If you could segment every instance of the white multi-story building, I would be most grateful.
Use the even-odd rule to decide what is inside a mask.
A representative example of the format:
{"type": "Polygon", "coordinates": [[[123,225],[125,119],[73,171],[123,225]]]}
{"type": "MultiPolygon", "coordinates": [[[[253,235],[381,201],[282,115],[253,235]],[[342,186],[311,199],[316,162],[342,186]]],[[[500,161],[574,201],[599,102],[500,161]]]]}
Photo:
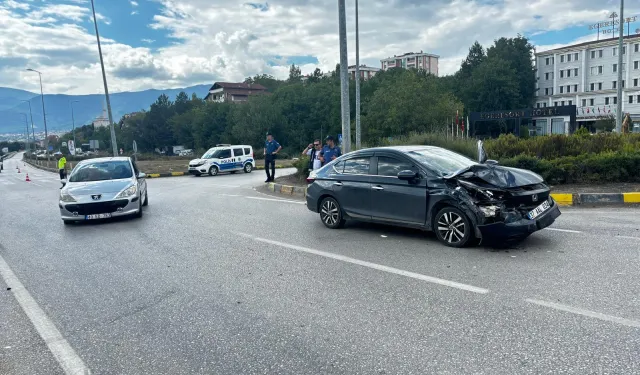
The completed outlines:
{"type": "Polygon", "coordinates": [[[402,54],[404,55],[390,57],[386,59],[381,60],[381,66],[382,70],[386,70],[398,67],[407,69],[412,68],[426,71],[434,75],[438,76],[438,65],[439,55],[421,52],[419,53],[413,53],[413,52],[402,54]]]}
{"type": "MultiPolygon", "coordinates": [[[[360,77],[364,80],[367,80],[371,78],[377,74],[381,69],[364,65],[360,65],[359,70],[360,77]]],[[[355,79],[356,69],[356,65],[353,65],[348,67],[348,72],[350,76],[351,79],[355,79]]]]}
{"type": "Polygon", "coordinates": [[[623,67],[618,67],[618,38],[613,38],[583,43],[552,50],[536,53],[537,81],[536,107],[541,108],[553,106],[577,105],[576,126],[569,131],[574,131],[579,127],[592,125],[599,117],[616,116],[617,106],[617,89],[618,69],[622,69],[623,76],[622,87],[622,113],[629,113],[633,123],[632,129],[640,132],[640,35],[625,36],[623,42],[623,67]]]}

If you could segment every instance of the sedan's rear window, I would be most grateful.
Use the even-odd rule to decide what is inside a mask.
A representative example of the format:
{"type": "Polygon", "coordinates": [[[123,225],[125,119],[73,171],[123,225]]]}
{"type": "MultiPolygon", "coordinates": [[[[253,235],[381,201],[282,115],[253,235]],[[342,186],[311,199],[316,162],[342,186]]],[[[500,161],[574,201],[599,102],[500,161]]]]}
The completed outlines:
{"type": "Polygon", "coordinates": [[[77,166],[69,178],[69,182],[86,182],[124,179],[133,177],[131,165],[128,161],[108,161],[106,162],[101,162],[89,163],[77,166]]]}
{"type": "Polygon", "coordinates": [[[444,176],[476,164],[476,162],[460,154],[441,148],[436,148],[430,149],[412,151],[407,154],[412,157],[425,166],[434,171],[439,173],[444,176]]]}

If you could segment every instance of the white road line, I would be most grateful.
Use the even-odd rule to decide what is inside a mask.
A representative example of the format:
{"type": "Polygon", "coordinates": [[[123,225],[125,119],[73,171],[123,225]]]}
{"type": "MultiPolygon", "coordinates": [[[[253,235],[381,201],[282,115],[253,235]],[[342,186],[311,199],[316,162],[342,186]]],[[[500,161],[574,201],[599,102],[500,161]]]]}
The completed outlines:
{"type": "Polygon", "coordinates": [[[445,286],[481,294],[489,293],[488,289],[473,286],[443,279],[438,278],[416,273],[378,264],[365,261],[345,256],[304,247],[256,237],[245,233],[237,233],[238,235],[253,239],[253,240],[274,245],[329,258],[341,261],[366,267],[373,269],[424,281],[445,286]]]}
{"type": "Polygon", "coordinates": [[[241,195],[231,194],[220,194],[221,196],[236,197],[241,197],[241,195]]]}
{"type": "Polygon", "coordinates": [[[283,202],[287,203],[300,204],[305,204],[305,202],[290,200],[278,199],[270,198],[256,197],[246,196],[247,199],[261,200],[270,201],[283,202]]]}
{"type": "Polygon", "coordinates": [[[640,328],[640,321],[636,321],[600,313],[578,308],[546,301],[531,299],[525,299],[526,302],[558,310],[572,313],[592,318],[598,319],[636,328],[640,328]]]}
{"type": "Polygon", "coordinates": [[[546,230],[562,232],[569,233],[582,233],[581,231],[569,230],[565,229],[551,228],[545,228],[546,230]]]}
{"type": "Polygon", "coordinates": [[[1,256],[0,257],[0,274],[27,316],[30,320],[43,340],[62,368],[65,374],[70,375],[86,375],[91,373],[89,369],[52,322],[26,289],[1,256]]]}
{"type": "Polygon", "coordinates": [[[626,239],[640,240],[640,237],[626,236],[621,236],[619,235],[614,237],[626,239]]]}

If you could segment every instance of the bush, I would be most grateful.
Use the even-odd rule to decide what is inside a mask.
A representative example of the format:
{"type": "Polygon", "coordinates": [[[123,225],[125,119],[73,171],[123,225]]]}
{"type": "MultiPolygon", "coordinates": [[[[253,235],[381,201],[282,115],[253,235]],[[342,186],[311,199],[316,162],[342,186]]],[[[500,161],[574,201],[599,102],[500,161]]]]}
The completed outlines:
{"type": "Polygon", "coordinates": [[[640,151],[630,152],[605,152],[598,154],[584,154],[577,156],[568,156],[547,160],[525,155],[501,160],[500,164],[505,166],[528,169],[540,174],[547,182],[554,184],[585,183],[626,182],[640,182],[640,175],[636,171],[640,170],[640,151]]]}
{"type": "Polygon", "coordinates": [[[305,178],[309,175],[309,157],[305,156],[304,156],[293,162],[293,166],[295,167],[297,171],[295,175],[300,179],[305,178]]]}

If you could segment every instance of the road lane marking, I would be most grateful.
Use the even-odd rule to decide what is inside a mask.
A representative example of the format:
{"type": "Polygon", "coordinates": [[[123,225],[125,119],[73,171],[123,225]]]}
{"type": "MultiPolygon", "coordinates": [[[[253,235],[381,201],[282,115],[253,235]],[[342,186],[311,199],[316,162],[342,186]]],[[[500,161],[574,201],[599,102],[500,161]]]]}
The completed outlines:
{"type": "Polygon", "coordinates": [[[619,235],[615,237],[618,237],[616,238],[631,239],[636,240],[640,240],[640,237],[627,236],[623,236],[619,235]]]}
{"type": "Polygon", "coordinates": [[[313,249],[286,243],[257,237],[244,233],[236,232],[237,234],[257,241],[307,253],[337,260],[393,274],[454,288],[476,293],[483,294],[489,293],[488,289],[478,287],[453,281],[438,278],[416,273],[391,267],[336,254],[313,249]]]}
{"type": "Polygon", "coordinates": [[[540,300],[530,299],[525,299],[526,302],[558,310],[580,315],[605,321],[613,322],[618,324],[636,328],[640,328],[640,321],[636,321],[587,310],[583,309],[551,302],[544,301],[540,300]]]}
{"type": "Polygon", "coordinates": [[[0,274],[7,285],[11,290],[15,298],[36,329],[38,333],[58,362],[66,375],[86,375],[91,373],[88,368],[49,318],[26,289],[4,260],[0,255],[0,274]]]}
{"type": "Polygon", "coordinates": [[[562,232],[569,233],[582,233],[581,231],[569,230],[565,229],[551,228],[545,228],[546,230],[562,232]]]}
{"type": "Polygon", "coordinates": [[[272,201],[289,203],[298,204],[306,204],[306,202],[296,201],[292,200],[288,200],[271,198],[256,197],[246,196],[247,199],[261,200],[268,201],[272,201]]]}

